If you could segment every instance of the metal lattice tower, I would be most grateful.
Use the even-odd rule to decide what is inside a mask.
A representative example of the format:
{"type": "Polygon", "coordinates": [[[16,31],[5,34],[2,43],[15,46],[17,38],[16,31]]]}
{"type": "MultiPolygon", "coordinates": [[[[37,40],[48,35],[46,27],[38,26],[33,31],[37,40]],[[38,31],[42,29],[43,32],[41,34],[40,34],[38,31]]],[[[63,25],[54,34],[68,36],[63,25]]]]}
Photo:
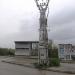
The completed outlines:
{"type": "Polygon", "coordinates": [[[47,26],[47,20],[46,11],[48,7],[49,1],[50,0],[35,0],[36,4],[39,9],[40,13],[40,19],[39,23],[40,23],[39,36],[39,48],[38,52],[39,54],[38,53],[39,57],[39,64],[48,64],[48,39],[47,26]]]}

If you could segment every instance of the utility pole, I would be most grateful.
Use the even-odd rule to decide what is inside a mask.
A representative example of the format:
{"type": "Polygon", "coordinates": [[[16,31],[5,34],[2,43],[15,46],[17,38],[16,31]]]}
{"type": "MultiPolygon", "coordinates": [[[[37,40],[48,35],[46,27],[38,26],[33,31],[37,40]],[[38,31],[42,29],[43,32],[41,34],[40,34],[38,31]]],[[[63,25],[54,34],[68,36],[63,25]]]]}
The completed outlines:
{"type": "Polygon", "coordinates": [[[39,55],[38,63],[41,64],[48,64],[48,60],[49,62],[48,57],[48,39],[47,26],[47,20],[46,11],[48,7],[49,1],[50,0],[35,0],[37,6],[40,12],[40,17],[39,21],[40,25],[39,34],[39,44],[38,57],[39,55]]]}

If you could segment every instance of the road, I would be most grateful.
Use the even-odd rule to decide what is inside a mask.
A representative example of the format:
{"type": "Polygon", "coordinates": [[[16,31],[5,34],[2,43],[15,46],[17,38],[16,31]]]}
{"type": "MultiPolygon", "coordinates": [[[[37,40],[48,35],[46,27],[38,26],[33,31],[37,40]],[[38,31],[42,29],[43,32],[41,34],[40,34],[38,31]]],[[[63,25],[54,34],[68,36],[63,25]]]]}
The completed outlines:
{"type": "MultiPolygon", "coordinates": [[[[33,69],[33,68],[23,67],[23,66],[13,65],[14,64],[4,63],[4,62],[1,62],[1,61],[3,59],[2,57],[0,58],[0,75],[73,75],[73,74],[65,74],[65,73],[51,72],[51,71],[40,71],[36,69],[33,69]]],[[[75,75],[75,74],[74,75],[75,75]]]]}

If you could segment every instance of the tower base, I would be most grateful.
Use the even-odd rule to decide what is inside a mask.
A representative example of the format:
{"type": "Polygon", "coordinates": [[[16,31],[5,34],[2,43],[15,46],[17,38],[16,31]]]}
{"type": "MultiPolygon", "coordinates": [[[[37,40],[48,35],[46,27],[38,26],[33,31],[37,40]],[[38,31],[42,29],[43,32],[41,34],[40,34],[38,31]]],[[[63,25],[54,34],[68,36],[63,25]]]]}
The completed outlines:
{"type": "Polygon", "coordinates": [[[48,49],[43,47],[44,46],[40,46],[39,51],[39,59],[38,63],[41,64],[48,64],[48,49]]]}

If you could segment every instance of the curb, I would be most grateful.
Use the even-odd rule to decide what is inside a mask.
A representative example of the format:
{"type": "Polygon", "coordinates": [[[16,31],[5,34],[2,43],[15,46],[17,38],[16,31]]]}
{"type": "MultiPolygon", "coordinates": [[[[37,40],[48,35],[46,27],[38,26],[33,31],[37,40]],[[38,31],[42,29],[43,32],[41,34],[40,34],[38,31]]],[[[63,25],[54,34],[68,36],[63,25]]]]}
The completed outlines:
{"type": "Polygon", "coordinates": [[[7,61],[2,60],[2,62],[3,62],[16,65],[27,67],[32,68],[36,68],[34,66],[26,65],[18,63],[7,61]]]}
{"type": "MultiPolygon", "coordinates": [[[[31,68],[35,68],[36,69],[34,66],[26,65],[13,62],[2,60],[2,62],[3,62],[16,65],[27,67],[31,68]]],[[[47,69],[42,69],[40,70],[45,70],[55,72],[64,73],[71,74],[75,74],[75,72],[69,71],[63,71],[59,70],[47,69]]]]}
{"type": "Polygon", "coordinates": [[[58,72],[63,73],[71,74],[75,74],[75,72],[69,71],[65,71],[57,70],[49,69],[45,69],[48,71],[58,72]]]}

